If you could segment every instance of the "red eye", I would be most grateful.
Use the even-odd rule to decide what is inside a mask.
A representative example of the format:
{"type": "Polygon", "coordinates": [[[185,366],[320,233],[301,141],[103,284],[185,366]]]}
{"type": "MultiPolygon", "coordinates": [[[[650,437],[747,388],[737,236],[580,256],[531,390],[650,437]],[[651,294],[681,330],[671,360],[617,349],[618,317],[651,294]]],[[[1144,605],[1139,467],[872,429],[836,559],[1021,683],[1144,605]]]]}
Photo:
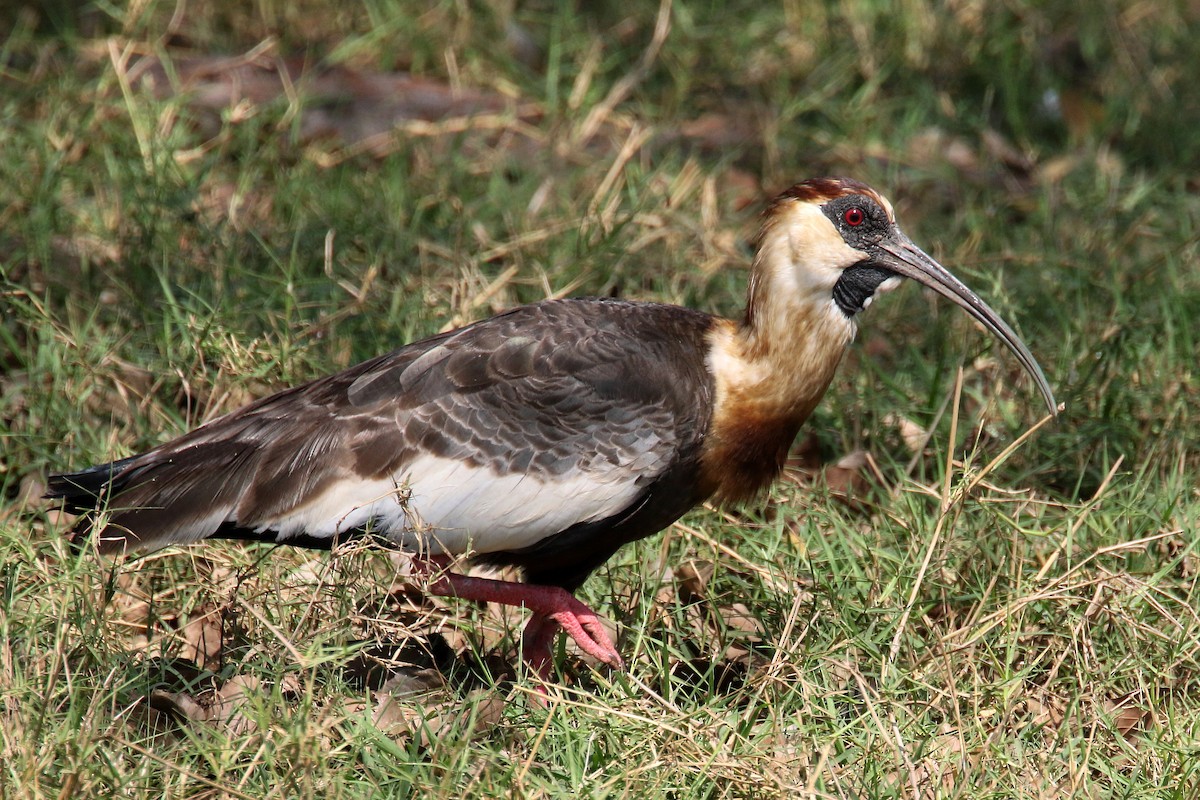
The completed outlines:
{"type": "Polygon", "coordinates": [[[862,224],[865,220],[865,213],[860,207],[851,207],[845,211],[843,216],[844,220],[849,226],[856,227],[862,224]]]}

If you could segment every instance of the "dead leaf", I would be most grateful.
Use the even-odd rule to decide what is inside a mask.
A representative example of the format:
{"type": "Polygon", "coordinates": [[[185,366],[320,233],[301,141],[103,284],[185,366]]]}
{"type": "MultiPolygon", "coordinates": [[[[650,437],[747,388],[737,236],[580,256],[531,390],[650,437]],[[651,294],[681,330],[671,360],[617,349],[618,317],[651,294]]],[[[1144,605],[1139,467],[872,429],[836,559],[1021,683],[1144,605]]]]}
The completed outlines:
{"type": "Polygon", "coordinates": [[[915,770],[912,777],[918,786],[929,788],[938,787],[946,789],[953,789],[960,777],[954,766],[962,763],[963,745],[961,736],[947,725],[943,725],[941,731],[924,746],[925,756],[915,764],[915,770]]]}
{"type": "MultiPolygon", "coordinates": [[[[727,202],[731,211],[740,212],[753,205],[762,202],[764,191],[758,176],[754,173],[731,166],[723,175],[720,181],[720,190],[722,197],[728,198],[727,202]]],[[[725,240],[721,243],[723,251],[734,257],[740,258],[739,240],[732,230],[717,234],[725,240]]]]}
{"type": "Polygon", "coordinates": [[[24,509],[41,505],[41,498],[46,494],[46,483],[39,474],[28,474],[20,480],[18,492],[14,505],[16,509],[24,509]]]}
{"type": "Polygon", "coordinates": [[[198,215],[211,224],[226,223],[239,232],[261,227],[270,220],[274,209],[274,196],[267,192],[258,192],[251,188],[241,187],[229,181],[214,181],[202,184],[199,198],[193,203],[193,208],[198,215]]]}
{"type": "Polygon", "coordinates": [[[408,705],[402,700],[388,693],[383,693],[377,698],[371,721],[381,732],[387,735],[395,735],[408,732],[411,728],[411,713],[408,705]]]}
{"type": "Polygon", "coordinates": [[[193,613],[179,633],[183,643],[180,653],[181,657],[191,660],[203,669],[214,671],[220,669],[224,634],[223,616],[228,607],[227,605],[204,604],[193,613]]]}
{"type": "Polygon", "coordinates": [[[863,500],[869,492],[870,484],[866,472],[868,457],[866,451],[858,450],[845,455],[832,465],[828,466],[824,469],[825,482],[831,494],[854,510],[865,510],[866,504],[863,500]]]}
{"type": "Polygon", "coordinates": [[[725,627],[725,634],[731,631],[736,632],[733,637],[725,636],[724,638],[733,640],[724,648],[725,661],[741,663],[748,667],[752,665],[756,649],[762,643],[764,630],[758,619],[745,604],[735,603],[730,606],[719,607],[716,612],[725,627]]]}
{"type": "Polygon", "coordinates": [[[929,437],[929,433],[925,428],[900,414],[894,413],[888,413],[884,418],[885,424],[896,429],[899,433],[910,453],[914,455],[920,454],[924,449],[929,437]]]}
{"type": "Polygon", "coordinates": [[[686,605],[705,602],[707,595],[707,586],[715,571],[715,567],[712,562],[692,559],[676,567],[674,571],[678,594],[679,602],[686,605]]]}
{"type": "Polygon", "coordinates": [[[201,703],[189,693],[183,692],[172,692],[162,689],[154,689],[148,699],[150,707],[155,710],[169,715],[180,721],[207,722],[211,717],[210,706],[201,703]]]}
{"type": "Polygon", "coordinates": [[[384,683],[381,689],[395,696],[414,694],[424,694],[443,687],[447,684],[443,673],[434,667],[418,668],[410,668],[399,669],[384,683]]]}
{"type": "Polygon", "coordinates": [[[1059,184],[1071,173],[1083,163],[1083,159],[1078,154],[1064,154],[1046,160],[1040,167],[1037,174],[1040,182],[1052,186],[1059,184]]]}
{"type": "Polygon", "coordinates": [[[735,603],[730,606],[723,606],[718,609],[721,618],[727,627],[738,632],[759,635],[763,633],[763,628],[759,620],[744,603],[735,603]]]}
{"type": "Polygon", "coordinates": [[[278,686],[282,697],[289,700],[295,700],[299,698],[302,693],[302,688],[299,677],[293,672],[288,672],[278,681],[278,686]]]}
{"type": "Polygon", "coordinates": [[[938,127],[925,128],[908,142],[907,157],[910,162],[932,169],[948,162],[961,173],[969,177],[977,177],[981,172],[978,155],[965,139],[950,134],[938,127]]]}
{"type": "Polygon", "coordinates": [[[657,612],[668,607],[678,599],[679,591],[677,584],[675,571],[670,565],[666,565],[663,570],[655,593],[653,611],[657,612]]]}
{"type": "MultiPolygon", "coordinates": [[[[271,685],[252,675],[240,674],[234,676],[218,688],[211,688],[198,691],[181,691],[175,692],[160,688],[153,689],[147,699],[150,708],[160,713],[166,714],[180,723],[199,723],[223,729],[230,737],[258,733],[258,725],[245,711],[247,704],[254,702],[255,698],[270,695],[271,685]]],[[[289,696],[286,677],[280,688],[284,697],[289,696]]],[[[295,685],[297,694],[299,689],[298,681],[295,685]]]]}
{"type": "Polygon", "coordinates": [[[467,723],[471,714],[474,714],[473,738],[480,738],[489,734],[502,719],[507,706],[505,698],[492,691],[476,690],[465,698],[453,697],[448,702],[421,704],[410,698],[398,698],[387,693],[379,693],[372,719],[380,731],[392,737],[412,736],[423,748],[451,735],[457,725],[467,723]]]}
{"type": "Polygon", "coordinates": [[[1151,709],[1136,702],[1135,695],[1141,693],[1137,693],[1106,701],[1103,705],[1104,713],[1112,719],[1113,726],[1119,735],[1128,740],[1138,733],[1144,732],[1156,723],[1156,717],[1151,709]]]}
{"type": "Polygon", "coordinates": [[[244,674],[234,676],[218,690],[218,702],[214,704],[212,721],[220,723],[230,736],[238,736],[259,731],[257,723],[248,717],[243,710],[246,705],[251,702],[253,697],[265,694],[267,690],[259,678],[244,674]]]}
{"type": "Polygon", "coordinates": [[[1054,696],[1045,695],[1041,697],[1028,697],[1024,702],[1026,710],[1030,717],[1031,724],[1040,727],[1044,726],[1054,730],[1058,729],[1062,724],[1066,715],[1067,702],[1062,698],[1054,696]]]}

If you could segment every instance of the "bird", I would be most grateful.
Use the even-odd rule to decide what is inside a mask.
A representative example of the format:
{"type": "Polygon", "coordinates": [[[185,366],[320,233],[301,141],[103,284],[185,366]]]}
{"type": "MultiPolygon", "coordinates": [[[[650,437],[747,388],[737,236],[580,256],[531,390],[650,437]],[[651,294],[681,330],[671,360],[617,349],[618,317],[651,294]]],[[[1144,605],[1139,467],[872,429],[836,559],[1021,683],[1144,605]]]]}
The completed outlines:
{"type": "Polygon", "coordinates": [[[331,375],[270,395],[138,455],[49,477],[47,495],[78,516],[68,537],[103,554],[134,553],[214,538],[328,549],[367,536],[408,553],[432,595],[525,607],[530,614],[519,643],[526,668],[542,685],[553,680],[553,646],[562,631],[600,663],[623,668],[621,655],[596,613],[574,596],[587,577],[624,545],[659,532],[701,503],[741,503],[760,495],[777,476],[803,423],[825,394],[866,307],[909,277],[960,306],[1009,349],[1036,385],[1052,416],[1058,409],[1045,374],[1024,342],[981,298],[902,233],[888,199],[857,179],[832,177],[800,181],[765,204],[742,316],[733,319],[670,304],[611,298],[552,299],[523,306],[413,343],[331,375]],[[518,581],[464,574],[463,564],[516,568],[518,581]]]}

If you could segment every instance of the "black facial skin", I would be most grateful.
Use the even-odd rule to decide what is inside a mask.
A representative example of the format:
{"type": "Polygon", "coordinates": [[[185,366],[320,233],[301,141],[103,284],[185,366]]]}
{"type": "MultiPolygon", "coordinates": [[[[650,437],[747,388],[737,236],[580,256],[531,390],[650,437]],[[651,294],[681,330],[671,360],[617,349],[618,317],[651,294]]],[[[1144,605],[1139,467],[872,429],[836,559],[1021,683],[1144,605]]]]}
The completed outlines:
{"type": "Polygon", "coordinates": [[[830,201],[821,206],[821,210],[833,223],[848,245],[859,250],[868,251],[890,232],[892,226],[883,208],[873,198],[857,194],[843,196],[830,201]],[[859,226],[851,226],[845,220],[845,215],[848,210],[857,207],[864,213],[864,221],[859,226]]]}
{"type": "MultiPolygon", "coordinates": [[[[888,235],[892,227],[884,210],[871,198],[861,195],[848,195],[831,201],[821,206],[822,211],[832,222],[849,246],[868,254],[872,253],[880,241],[888,235]],[[853,208],[861,209],[864,215],[862,223],[856,226],[851,225],[845,220],[846,212],[853,208]]],[[[873,263],[873,258],[868,255],[864,260],[844,270],[833,288],[833,298],[841,311],[849,318],[863,310],[868,299],[873,296],[881,284],[897,274],[873,263]]]]}

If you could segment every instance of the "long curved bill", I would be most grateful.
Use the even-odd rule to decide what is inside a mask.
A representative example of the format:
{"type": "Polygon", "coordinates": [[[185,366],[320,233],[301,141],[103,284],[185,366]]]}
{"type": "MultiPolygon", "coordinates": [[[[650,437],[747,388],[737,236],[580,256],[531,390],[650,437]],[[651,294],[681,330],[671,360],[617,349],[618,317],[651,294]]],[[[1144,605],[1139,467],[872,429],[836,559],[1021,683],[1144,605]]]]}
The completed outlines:
{"type": "Polygon", "coordinates": [[[875,256],[882,266],[934,290],[963,308],[1009,348],[1036,384],[1052,415],[1057,415],[1058,407],[1046,377],[1033,355],[1016,333],[981,299],[969,288],[911,241],[906,235],[897,230],[892,235],[879,242],[877,246],[881,252],[875,256]]]}

